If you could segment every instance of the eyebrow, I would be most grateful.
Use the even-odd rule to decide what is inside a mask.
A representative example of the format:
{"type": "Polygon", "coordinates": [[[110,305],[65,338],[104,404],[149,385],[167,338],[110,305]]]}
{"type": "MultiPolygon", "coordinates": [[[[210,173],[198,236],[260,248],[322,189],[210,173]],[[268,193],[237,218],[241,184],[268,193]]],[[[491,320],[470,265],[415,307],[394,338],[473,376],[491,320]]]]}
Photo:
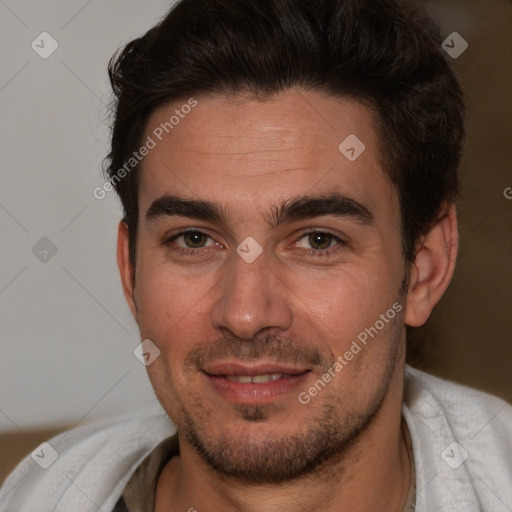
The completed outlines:
{"type": "MultiPolygon", "coordinates": [[[[321,216],[332,216],[351,219],[363,225],[372,225],[374,221],[374,216],[366,206],[352,198],[334,192],[326,195],[310,196],[304,196],[286,201],[279,205],[272,208],[271,213],[264,218],[272,229],[284,223],[300,220],[305,220],[321,216]]],[[[198,220],[211,221],[221,224],[227,224],[228,216],[224,209],[215,203],[204,200],[193,200],[171,195],[166,195],[154,200],[146,213],[145,218],[147,222],[163,217],[182,216],[198,220]]]]}
{"type": "Polygon", "coordinates": [[[374,222],[374,217],[370,211],[366,206],[352,198],[343,195],[339,193],[334,192],[330,194],[317,196],[306,196],[291,200],[273,208],[272,214],[266,219],[270,226],[276,227],[284,223],[299,220],[305,220],[320,216],[330,216],[350,218],[364,225],[372,225],[374,222]]]}

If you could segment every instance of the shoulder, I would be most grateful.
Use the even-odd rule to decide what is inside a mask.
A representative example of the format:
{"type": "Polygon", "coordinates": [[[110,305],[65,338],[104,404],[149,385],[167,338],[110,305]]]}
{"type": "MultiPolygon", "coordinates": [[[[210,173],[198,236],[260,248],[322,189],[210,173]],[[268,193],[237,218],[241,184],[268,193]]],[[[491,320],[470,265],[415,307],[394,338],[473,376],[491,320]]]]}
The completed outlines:
{"type": "Polygon", "coordinates": [[[449,423],[451,427],[463,436],[475,436],[480,433],[484,435],[498,433],[512,435],[512,406],[503,400],[487,393],[434,376],[411,367],[406,366],[404,403],[417,414],[426,418],[432,416],[443,416],[449,423]]]}
{"type": "Polygon", "coordinates": [[[486,510],[500,510],[500,502],[512,508],[512,406],[492,395],[436,377],[412,368],[406,367],[403,412],[411,433],[415,460],[418,466],[417,484],[423,487],[425,495],[429,497],[428,507],[448,506],[452,510],[481,510],[481,505],[486,510]],[[451,505],[450,499],[458,501],[459,505],[451,505]]]}
{"type": "Polygon", "coordinates": [[[160,441],[175,433],[175,428],[158,404],[147,407],[73,429],[56,436],[35,450],[32,456],[27,456],[7,478],[0,491],[0,512],[15,510],[19,512],[80,510],[98,509],[109,510],[114,506],[130,476],[140,463],[160,441]]]}

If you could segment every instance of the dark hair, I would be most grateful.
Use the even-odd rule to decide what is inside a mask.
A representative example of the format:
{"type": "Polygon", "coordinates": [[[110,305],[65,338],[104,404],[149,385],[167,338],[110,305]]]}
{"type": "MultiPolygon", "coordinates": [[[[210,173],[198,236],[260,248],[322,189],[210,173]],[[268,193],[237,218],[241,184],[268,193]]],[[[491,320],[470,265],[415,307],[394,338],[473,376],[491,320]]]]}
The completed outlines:
{"type": "Polygon", "coordinates": [[[180,0],[166,17],[143,36],[130,42],[109,61],[109,76],[115,94],[111,152],[108,156],[108,175],[121,199],[130,235],[130,258],[135,266],[138,213],[137,166],[122,179],[116,174],[142,144],[142,137],[149,116],[156,109],[170,102],[204,94],[248,94],[268,96],[293,87],[357,99],[370,107],[376,114],[383,168],[396,188],[400,202],[403,251],[406,261],[414,260],[416,243],[438,218],[444,205],[455,201],[459,188],[458,168],[464,133],[464,106],[461,89],[441,49],[441,37],[435,24],[423,11],[407,2],[388,0],[180,0]]]}

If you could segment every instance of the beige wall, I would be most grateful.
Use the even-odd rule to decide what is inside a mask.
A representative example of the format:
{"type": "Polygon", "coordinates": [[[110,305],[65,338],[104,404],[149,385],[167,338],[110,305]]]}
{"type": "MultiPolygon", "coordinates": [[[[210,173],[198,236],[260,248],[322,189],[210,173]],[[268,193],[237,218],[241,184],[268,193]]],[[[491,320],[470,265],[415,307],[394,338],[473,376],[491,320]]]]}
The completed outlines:
{"type": "Polygon", "coordinates": [[[508,186],[512,197],[512,3],[508,1],[471,0],[445,1],[438,0],[425,3],[441,23],[445,36],[456,30],[468,41],[470,47],[453,63],[466,94],[469,112],[467,148],[462,169],[463,193],[458,210],[460,233],[460,251],[454,278],[447,292],[433,314],[428,324],[414,334],[414,342],[427,345],[428,358],[426,369],[434,374],[476,387],[512,401],[512,199],[506,199],[504,191],[508,186]]]}

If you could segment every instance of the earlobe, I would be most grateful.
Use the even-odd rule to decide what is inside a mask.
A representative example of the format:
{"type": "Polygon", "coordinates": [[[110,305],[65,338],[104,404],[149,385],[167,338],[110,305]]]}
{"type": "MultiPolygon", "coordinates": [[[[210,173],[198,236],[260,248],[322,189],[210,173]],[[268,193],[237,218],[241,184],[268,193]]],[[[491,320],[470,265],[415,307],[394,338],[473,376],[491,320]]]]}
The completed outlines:
{"type": "Polygon", "coordinates": [[[133,268],[130,261],[129,248],[129,232],[128,227],[125,221],[121,220],[118,226],[117,251],[117,261],[124,294],[133,316],[137,321],[137,313],[134,298],[134,291],[133,268]]]}
{"type": "Polygon", "coordinates": [[[449,285],[454,271],[458,247],[458,237],[457,222],[455,206],[452,204],[445,207],[438,219],[426,235],[421,239],[414,261],[411,266],[410,275],[410,283],[407,298],[407,305],[404,319],[406,324],[413,327],[421,326],[426,322],[435,306],[439,301],[449,285]]]}

